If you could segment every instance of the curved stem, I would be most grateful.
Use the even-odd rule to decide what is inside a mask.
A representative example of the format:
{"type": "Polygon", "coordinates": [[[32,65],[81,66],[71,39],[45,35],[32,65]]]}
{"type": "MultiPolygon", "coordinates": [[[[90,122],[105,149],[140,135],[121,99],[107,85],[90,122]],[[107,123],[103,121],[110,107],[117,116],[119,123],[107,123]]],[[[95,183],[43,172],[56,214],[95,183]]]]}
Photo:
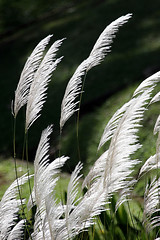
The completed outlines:
{"type": "Polygon", "coordinates": [[[86,78],[87,74],[87,72],[86,70],[84,77],[82,86],[82,90],[80,96],[79,104],[78,109],[77,117],[76,132],[77,140],[77,144],[78,156],[80,162],[81,160],[80,150],[79,137],[79,125],[80,111],[81,104],[82,100],[82,96],[84,88],[86,78]]]}

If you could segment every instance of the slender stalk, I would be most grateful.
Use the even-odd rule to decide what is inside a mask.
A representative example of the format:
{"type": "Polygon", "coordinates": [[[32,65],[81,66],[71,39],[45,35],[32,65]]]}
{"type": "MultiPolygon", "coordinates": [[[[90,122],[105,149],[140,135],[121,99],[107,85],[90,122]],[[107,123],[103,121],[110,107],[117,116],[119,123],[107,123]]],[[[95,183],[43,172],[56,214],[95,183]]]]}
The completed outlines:
{"type": "Polygon", "coordinates": [[[25,146],[26,142],[25,144],[26,140],[26,134],[24,132],[24,140],[23,144],[22,157],[22,161],[24,161],[25,153],[25,146]]]}
{"type": "MultiPolygon", "coordinates": [[[[16,157],[16,117],[14,117],[14,121],[13,136],[13,153],[14,159],[15,171],[16,181],[17,179],[17,184],[18,192],[21,204],[22,211],[22,215],[25,220],[26,218],[26,217],[23,205],[22,197],[20,188],[18,180],[17,164],[16,157]]],[[[29,236],[31,240],[32,240],[32,238],[29,231],[26,221],[25,222],[25,226],[29,236]]]]}
{"type": "MultiPolygon", "coordinates": [[[[61,198],[62,204],[63,207],[65,204],[65,198],[64,194],[62,190],[62,185],[60,181],[59,182],[59,186],[61,198]]],[[[61,155],[61,151],[62,139],[62,131],[60,128],[59,139],[59,159],[61,155]]],[[[64,207],[63,208],[64,210],[64,207]]]]}
{"type": "Polygon", "coordinates": [[[81,160],[80,150],[79,137],[79,125],[80,111],[81,104],[82,100],[82,96],[84,88],[86,78],[87,74],[87,69],[84,76],[82,87],[82,90],[80,96],[79,104],[78,109],[77,117],[76,132],[77,140],[77,144],[78,156],[80,162],[81,160]]]}
{"type": "MultiPolygon", "coordinates": [[[[87,72],[86,70],[84,77],[82,87],[82,91],[81,91],[79,103],[78,108],[77,119],[76,126],[76,130],[77,144],[78,157],[80,162],[81,162],[80,148],[79,139],[79,125],[80,111],[81,104],[82,100],[82,96],[84,88],[86,78],[87,74],[87,72]]],[[[82,237],[83,239],[84,232],[82,233],[82,237]]]]}
{"type": "MultiPolygon", "coordinates": [[[[29,190],[31,198],[32,205],[34,203],[33,199],[32,194],[31,184],[29,176],[30,175],[29,172],[30,171],[29,168],[29,164],[28,149],[28,132],[29,131],[25,130],[24,143],[23,154],[23,158],[26,152],[27,171],[28,176],[29,190]]],[[[39,213],[42,226],[43,229],[43,224],[40,212],[39,213]]],[[[43,232],[43,239],[45,240],[44,231],[43,232]]],[[[30,239],[32,240],[32,238],[30,239]]]]}
{"type": "Polygon", "coordinates": [[[59,139],[59,159],[61,155],[61,151],[62,137],[62,130],[60,128],[59,139]]]}
{"type": "Polygon", "coordinates": [[[28,150],[28,131],[25,131],[25,138],[26,152],[26,157],[27,167],[28,181],[30,194],[32,203],[33,204],[32,192],[31,188],[31,184],[29,176],[29,165],[28,150]]]}
{"type": "Polygon", "coordinates": [[[14,162],[15,172],[15,176],[17,181],[17,185],[19,197],[21,202],[22,209],[22,213],[24,217],[25,215],[23,206],[22,195],[21,197],[21,192],[18,180],[17,164],[16,155],[16,117],[14,117],[14,122],[13,137],[13,148],[14,162]]]}
{"type": "MultiPolygon", "coordinates": [[[[129,212],[130,218],[131,216],[131,221],[134,228],[136,229],[132,215],[129,203],[128,199],[127,202],[127,204],[129,212]]],[[[137,234],[136,239],[140,240],[139,239],[138,235],[137,234]]]]}

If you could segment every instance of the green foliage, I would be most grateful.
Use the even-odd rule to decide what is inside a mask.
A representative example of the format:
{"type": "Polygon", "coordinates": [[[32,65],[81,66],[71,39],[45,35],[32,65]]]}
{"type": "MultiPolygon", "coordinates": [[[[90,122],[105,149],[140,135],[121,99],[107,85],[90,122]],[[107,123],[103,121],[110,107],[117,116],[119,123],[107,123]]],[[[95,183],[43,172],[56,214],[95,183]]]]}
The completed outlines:
{"type": "MultiPolygon", "coordinates": [[[[14,167],[15,167],[13,159],[5,159],[2,157],[1,156],[0,163],[0,199],[1,199],[4,193],[10,185],[15,179],[15,174],[14,167]]],[[[18,162],[17,160],[17,168],[18,176],[22,176],[27,170],[27,166],[26,161],[23,161],[23,162],[19,160],[18,162]]],[[[25,196],[28,200],[29,194],[29,189],[27,184],[26,184],[23,189],[24,198],[25,196]]],[[[34,172],[33,164],[29,164],[30,174],[33,174],[34,172]]],[[[33,178],[31,181],[32,187],[33,185],[33,178]]]]}

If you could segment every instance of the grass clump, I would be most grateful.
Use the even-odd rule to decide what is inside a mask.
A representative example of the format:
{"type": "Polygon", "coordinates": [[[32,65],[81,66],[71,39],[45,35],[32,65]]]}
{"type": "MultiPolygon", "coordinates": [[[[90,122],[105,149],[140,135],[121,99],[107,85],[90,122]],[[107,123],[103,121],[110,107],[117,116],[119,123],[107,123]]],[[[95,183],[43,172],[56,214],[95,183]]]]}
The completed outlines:
{"type": "MultiPolygon", "coordinates": [[[[160,223],[159,193],[160,189],[159,166],[160,121],[158,116],[153,132],[158,135],[156,146],[150,158],[144,162],[136,157],[136,152],[141,150],[142,146],[139,140],[143,140],[143,132],[138,135],[146,111],[160,99],[159,92],[155,94],[155,88],[160,81],[160,71],[144,80],[136,89],[129,99],[126,94],[127,101],[121,106],[116,107],[114,114],[109,112],[109,121],[99,128],[102,135],[99,141],[94,143],[98,146],[93,157],[95,161],[83,180],[81,172],[83,167],[81,160],[81,154],[79,143],[83,141],[80,137],[79,121],[82,96],[88,71],[101,63],[110,51],[113,40],[120,27],[128,22],[132,15],[128,14],[118,18],[105,28],[97,40],[88,56],[77,68],[67,85],[61,106],[59,134],[60,134],[59,153],[52,162],[49,155],[50,147],[50,139],[54,126],[50,125],[42,131],[34,160],[34,177],[30,168],[28,150],[29,141],[28,134],[31,128],[40,116],[47,94],[48,85],[51,80],[51,76],[63,58],[57,57],[57,53],[64,39],[55,41],[44,55],[44,51],[52,36],[50,35],[42,40],[32,52],[23,69],[15,94],[12,110],[14,125],[14,135],[13,140],[15,173],[16,178],[3,195],[0,204],[0,235],[2,239],[54,239],[58,240],[81,239],[154,239],[160,237],[158,228],[160,223]],[[71,174],[69,180],[65,175],[63,180],[59,181],[61,168],[68,162],[69,157],[62,154],[63,150],[62,145],[63,130],[67,121],[77,112],[76,127],[78,158],[76,167],[70,166],[71,174]],[[24,105],[26,105],[26,114],[24,130],[24,142],[22,153],[22,159],[26,159],[26,173],[19,176],[19,162],[16,157],[16,125],[19,112],[24,105]],[[25,192],[23,197],[23,186],[28,181],[29,191],[29,196],[26,202],[27,196],[25,192]],[[147,178],[146,173],[151,172],[147,178]]],[[[91,116],[88,120],[80,123],[87,126],[86,135],[89,139],[89,132],[94,136],[98,130],[88,126],[94,123],[91,116]]],[[[111,101],[111,104],[117,104],[118,99],[111,101]]],[[[97,118],[102,118],[100,108],[97,118]]],[[[88,163],[93,162],[89,158],[88,163]]],[[[102,107],[107,107],[109,103],[102,107]]]]}

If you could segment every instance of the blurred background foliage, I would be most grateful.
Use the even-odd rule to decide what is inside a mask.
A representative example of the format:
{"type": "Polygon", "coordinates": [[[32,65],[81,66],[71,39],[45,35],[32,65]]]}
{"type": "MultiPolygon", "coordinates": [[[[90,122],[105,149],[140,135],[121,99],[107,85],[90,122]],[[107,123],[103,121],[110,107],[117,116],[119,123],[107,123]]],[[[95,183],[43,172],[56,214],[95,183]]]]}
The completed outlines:
{"type": "MultiPolygon", "coordinates": [[[[59,128],[60,108],[62,99],[66,85],[76,68],[89,54],[95,42],[99,35],[107,25],[120,16],[129,13],[133,13],[133,17],[125,26],[121,27],[112,46],[112,52],[108,55],[103,63],[89,72],[86,80],[81,109],[79,131],[79,140],[81,156],[86,171],[102,152],[97,153],[97,147],[105,125],[114,112],[126,101],[131,97],[134,90],[139,83],[147,77],[160,69],[160,0],[155,0],[152,2],[148,0],[90,0],[86,1],[82,0],[60,0],[62,1],[54,0],[23,0],[19,1],[5,0],[0,0],[0,116],[0,154],[3,158],[12,156],[12,139],[13,119],[10,108],[14,94],[22,69],[27,58],[33,49],[40,40],[49,34],[54,34],[50,43],[58,39],[66,37],[66,38],[58,54],[64,56],[64,58],[53,75],[48,91],[48,97],[43,109],[42,115],[31,128],[29,134],[29,160],[33,161],[36,149],[40,136],[42,130],[48,126],[48,124],[54,123],[54,131],[51,141],[51,158],[58,156],[59,142],[59,128]]],[[[150,154],[154,154],[155,150],[155,138],[152,133],[155,120],[159,113],[160,104],[156,104],[150,107],[150,111],[146,114],[144,123],[145,127],[140,133],[140,139],[144,145],[137,155],[137,157],[144,161],[150,154]]],[[[71,171],[79,160],[77,152],[76,126],[75,121],[77,116],[73,116],[68,122],[64,128],[61,144],[61,153],[70,156],[70,160],[68,164],[67,171],[71,171]]],[[[16,136],[17,156],[21,159],[24,131],[24,126],[25,108],[22,109],[17,119],[17,132],[16,136]]]]}

